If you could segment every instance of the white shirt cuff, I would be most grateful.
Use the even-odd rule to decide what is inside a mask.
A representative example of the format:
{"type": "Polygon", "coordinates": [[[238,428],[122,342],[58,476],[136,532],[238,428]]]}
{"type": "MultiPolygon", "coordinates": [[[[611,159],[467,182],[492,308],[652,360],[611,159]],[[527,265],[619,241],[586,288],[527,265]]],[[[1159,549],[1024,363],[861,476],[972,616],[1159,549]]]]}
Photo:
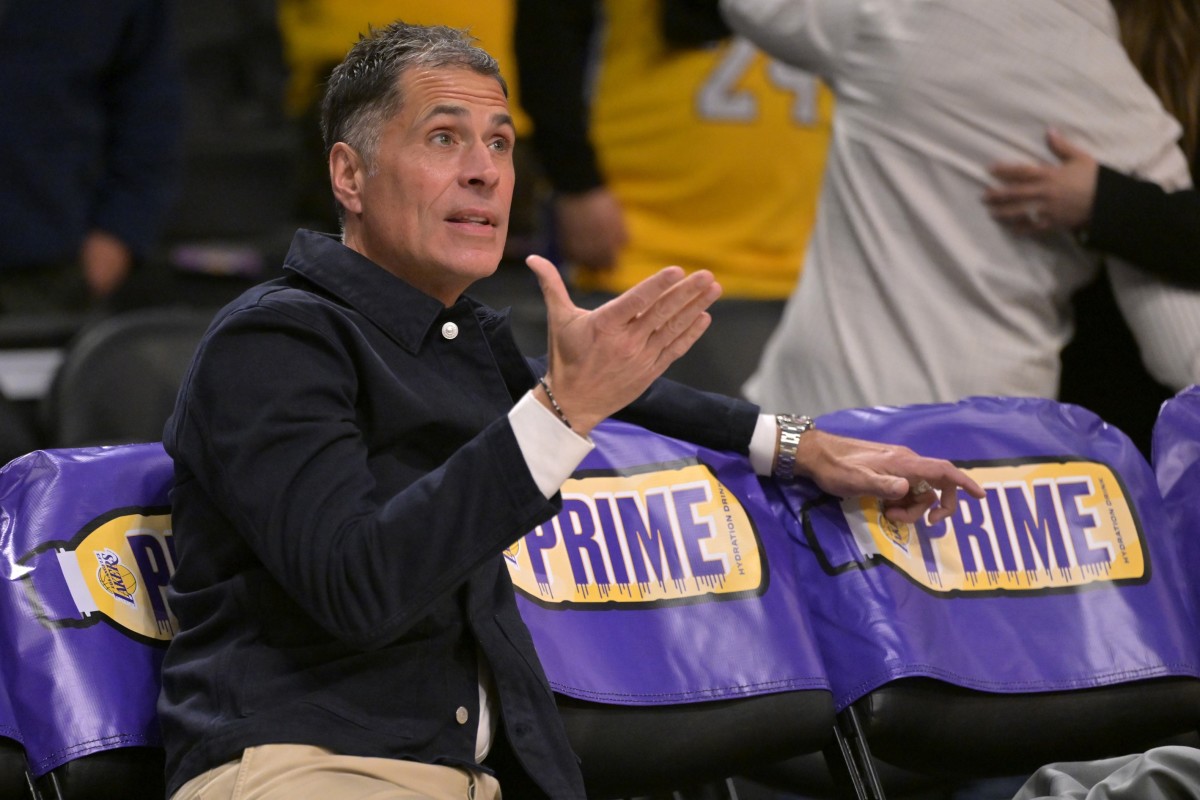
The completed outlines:
{"type": "Polygon", "coordinates": [[[749,460],[756,474],[763,476],[772,475],[778,431],[778,425],[774,414],[760,414],[756,423],[749,446],[749,460]]]}
{"type": "Polygon", "coordinates": [[[595,445],[589,438],[581,437],[563,424],[553,412],[544,406],[528,391],[508,413],[509,420],[528,467],[537,485],[547,499],[552,498],[595,445]]]}

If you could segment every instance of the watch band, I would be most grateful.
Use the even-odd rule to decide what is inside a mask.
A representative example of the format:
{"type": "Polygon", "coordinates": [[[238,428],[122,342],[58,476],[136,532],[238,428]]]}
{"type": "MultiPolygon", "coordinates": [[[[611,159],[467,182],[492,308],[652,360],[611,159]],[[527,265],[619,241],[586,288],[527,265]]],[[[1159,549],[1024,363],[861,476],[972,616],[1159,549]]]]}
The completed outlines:
{"type": "Polygon", "coordinates": [[[798,416],[787,414],[778,414],[776,418],[778,429],[775,460],[774,461],[773,474],[776,479],[784,481],[794,480],[794,470],[798,445],[802,435],[814,427],[814,420],[809,416],[798,416]]]}

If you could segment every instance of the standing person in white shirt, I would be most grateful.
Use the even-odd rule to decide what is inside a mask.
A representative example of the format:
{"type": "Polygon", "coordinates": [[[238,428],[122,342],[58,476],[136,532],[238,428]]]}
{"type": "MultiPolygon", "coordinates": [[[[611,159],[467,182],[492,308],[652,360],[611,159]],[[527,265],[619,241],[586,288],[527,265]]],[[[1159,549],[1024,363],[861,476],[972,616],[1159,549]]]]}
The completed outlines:
{"type": "MultiPolygon", "coordinates": [[[[988,163],[1045,158],[1044,129],[1051,123],[1118,168],[1175,188],[1190,184],[1186,160],[1176,144],[1180,129],[1130,63],[1119,41],[1114,13],[1106,0],[1006,0],[1002,3],[955,0],[899,0],[883,3],[843,0],[720,0],[728,24],[776,58],[825,77],[837,97],[833,135],[817,220],[799,285],[745,392],[756,403],[819,413],[848,406],[950,401],[978,393],[1054,397],[1058,389],[1060,351],[1072,333],[1068,297],[1096,273],[1098,261],[1065,232],[1019,238],[989,217],[979,200],[990,183],[988,163]]],[[[1164,286],[1117,263],[1111,270],[1114,287],[1152,375],[1176,389],[1200,378],[1200,295],[1164,286]]]]}

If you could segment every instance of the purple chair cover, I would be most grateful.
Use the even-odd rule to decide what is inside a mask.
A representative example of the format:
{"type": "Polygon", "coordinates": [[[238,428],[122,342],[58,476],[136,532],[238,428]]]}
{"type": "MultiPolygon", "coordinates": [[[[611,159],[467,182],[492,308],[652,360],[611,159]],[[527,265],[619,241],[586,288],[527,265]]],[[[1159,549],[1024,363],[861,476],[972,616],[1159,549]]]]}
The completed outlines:
{"type": "Polygon", "coordinates": [[[110,748],[161,743],[154,709],[163,647],[175,628],[161,592],[174,569],[167,494],[173,467],[160,444],[34,452],[12,461],[0,471],[0,537],[6,593],[0,606],[0,665],[32,773],[37,777],[68,761],[110,748]]]}
{"type": "Polygon", "coordinates": [[[799,580],[839,709],[896,678],[923,676],[980,691],[1010,693],[1081,689],[1156,677],[1200,675],[1193,602],[1181,590],[1189,581],[1149,466],[1125,436],[1083,409],[1046,400],[979,397],[952,404],[850,410],[821,417],[817,427],[834,432],[898,444],[956,462],[988,490],[984,501],[962,496],[956,514],[943,524],[898,526],[883,521],[878,503],[831,500],[806,481],[783,488],[781,513],[795,542],[808,553],[799,580]]]}
{"type": "Polygon", "coordinates": [[[793,547],[765,499],[762,486],[743,456],[710,450],[609,420],[592,432],[597,446],[563,488],[564,508],[556,518],[529,533],[505,553],[521,609],[554,690],[574,698],[625,705],[657,705],[724,699],[786,691],[829,688],[797,586],[793,547]]]}

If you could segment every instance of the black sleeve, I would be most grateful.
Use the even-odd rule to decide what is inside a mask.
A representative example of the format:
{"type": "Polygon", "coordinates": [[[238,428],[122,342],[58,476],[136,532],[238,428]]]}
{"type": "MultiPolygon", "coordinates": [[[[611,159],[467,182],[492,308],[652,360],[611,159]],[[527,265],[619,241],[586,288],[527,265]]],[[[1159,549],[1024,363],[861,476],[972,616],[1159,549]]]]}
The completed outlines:
{"type": "Polygon", "coordinates": [[[182,143],[183,84],[178,52],[174,41],[173,4],[164,0],[144,0],[132,8],[120,43],[100,82],[110,117],[103,174],[93,206],[91,224],[120,238],[139,258],[147,255],[161,238],[179,175],[182,143]]]}
{"type": "Polygon", "coordinates": [[[664,40],[669,44],[676,47],[698,47],[725,38],[732,32],[720,14],[718,0],[662,0],[662,31],[664,40]]]}
{"type": "Polygon", "coordinates": [[[596,14],[594,0],[517,0],[514,42],[520,103],[534,123],[532,144],[553,187],[560,192],[583,192],[604,184],[588,134],[588,111],[585,99],[585,78],[588,69],[596,14]]]}
{"type": "Polygon", "coordinates": [[[617,419],[642,426],[657,433],[715,449],[726,450],[747,454],[759,413],[758,406],[740,399],[703,391],[665,378],[658,378],[642,396],[613,416],[617,419]]]}
{"type": "Polygon", "coordinates": [[[1119,257],[1146,272],[1181,285],[1200,287],[1200,192],[1196,189],[1168,192],[1155,183],[1137,179],[1101,165],[1099,171],[1091,221],[1087,235],[1087,244],[1096,249],[1119,257]]]}
{"type": "MultiPolygon", "coordinates": [[[[760,411],[757,405],[744,400],[702,390],[660,377],[636,400],[611,416],[616,419],[643,427],[654,432],[710,448],[747,454],[760,411]]],[[[526,359],[535,375],[545,375],[547,368],[547,356],[526,359]]]]}

